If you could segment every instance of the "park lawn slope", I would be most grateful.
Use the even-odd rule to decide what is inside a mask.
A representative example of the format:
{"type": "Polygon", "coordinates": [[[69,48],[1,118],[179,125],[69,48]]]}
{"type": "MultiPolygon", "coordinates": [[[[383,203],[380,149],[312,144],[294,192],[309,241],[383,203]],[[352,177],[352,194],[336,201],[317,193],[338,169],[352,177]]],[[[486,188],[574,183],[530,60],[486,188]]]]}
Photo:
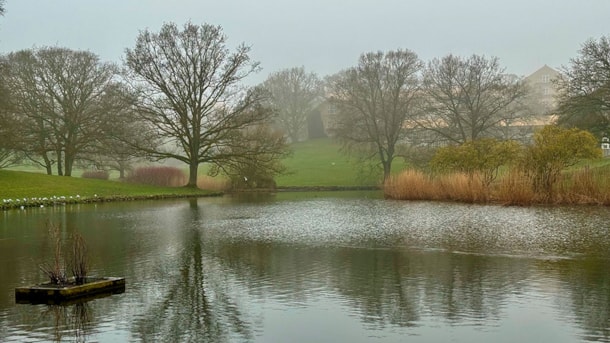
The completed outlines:
{"type": "MultiPolygon", "coordinates": [[[[320,138],[292,144],[293,154],[281,161],[287,167],[288,173],[276,177],[276,182],[279,187],[331,187],[378,186],[382,179],[382,174],[379,168],[374,168],[373,162],[364,163],[353,157],[349,157],[345,152],[341,150],[341,145],[328,138],[320,138]]],[[[398,171],[405,167],[401,159],[396,159],[392,169],[398,171]]]]}
{"type": "Polygon", "coordinates": [[[73,202],[96,199],[101,200],[111,200],[117,198],[133,198],[162,197],[197,196],[211,195],[213,192],[182,187],[175,188],[123,183],[123,182],[48,175],[44,174],[16,171],[0,170],[0,207],[6,199],[28,199],[35,198],[40,199],[44,198],[63,197],[69,200],[72,196],[73,202]]]}

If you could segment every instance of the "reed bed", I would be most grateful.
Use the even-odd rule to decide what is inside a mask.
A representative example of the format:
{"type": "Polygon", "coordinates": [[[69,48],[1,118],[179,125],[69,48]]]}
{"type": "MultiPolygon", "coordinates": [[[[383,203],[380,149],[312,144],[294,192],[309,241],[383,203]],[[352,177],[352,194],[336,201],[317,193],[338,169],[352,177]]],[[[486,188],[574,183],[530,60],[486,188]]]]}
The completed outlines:
{"type": "Polygon", "coordinates": [[[228,190],[231,186],[230,181],[219,177],[213,177],[205,175],[198,177],[197,184],[198,188],[205,190],[216,191],[222,192],[228,190]]]}
{"type": "Polygon", "coordinates": [[[523,206],[537,204],[594,205],[610,205],[610,182],[607,171],[586,168],[563,174],[550,194],[534,191],[533,182],[527,174],[517,170],[512,170],[505,173],[487,187],[481,181],[478,174],[471,175],[460,173],[433,175],[414,170],[407,170],[388,179],[384,185],[384,193],[387,198],[401,200],[427,200],[454,201],[470,203],[494,203],[523,206]]]}

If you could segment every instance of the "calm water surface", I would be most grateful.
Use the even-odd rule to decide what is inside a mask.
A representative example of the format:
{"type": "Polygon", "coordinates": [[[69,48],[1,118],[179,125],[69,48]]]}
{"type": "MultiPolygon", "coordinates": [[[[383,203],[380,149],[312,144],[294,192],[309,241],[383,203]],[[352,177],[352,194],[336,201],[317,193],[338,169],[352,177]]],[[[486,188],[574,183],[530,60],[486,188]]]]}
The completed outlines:
{"type": "Polygon", "coordinates": [[[445,203],[385,201],[377,193],[304,193],[89,205],[0,212],[0,342],[94,341],[99,342],[530,342],[610,341],[610,209],[603,207],[502,207],[445,203]],[[59,225],[65,238],[78,229],[88,243],[93,275],[127,277],[127,291],[121,294],[65,306],[15,304],[14,287],[45,281],[38,267],[52,258],[52,247],[45,224],[49,220],[59,225]]]}

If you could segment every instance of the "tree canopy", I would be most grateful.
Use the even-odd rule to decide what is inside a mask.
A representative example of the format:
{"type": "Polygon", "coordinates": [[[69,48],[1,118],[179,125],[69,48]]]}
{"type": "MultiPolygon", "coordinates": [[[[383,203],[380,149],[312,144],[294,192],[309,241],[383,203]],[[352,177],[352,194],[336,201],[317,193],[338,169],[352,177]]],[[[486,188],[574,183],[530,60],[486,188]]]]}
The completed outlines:
{"type": "Polygon", "coordinates": [[[18,135],[18,139],[14,140],[13,148],[22,152],[33,161],[40,161],[50,175],[52,164],[56,164],[58,175],[71,176],[75,161],[90,154],[97,153],[101,141],[121,122],[118,118],[123,110],[131,105],[123,96],[123,92],[116,92],[118,68],[113,64],[100,62],[98,56],[88,51],[79,51],[58,47],[47,47],[33,50],[24,50],[8,54],[4,59],[3,84],[9,91],[8,101],[9,119],[13,121],[13,134],[18,135]]]}
{"type": "Polygon", "coordinates": [[[428,63],[423,79],[423,90],[424,98],[421,115],[417,121],[419,126],[434,133],[438,138],[455,143],[462,143],[484,137],[492,137],[500,135],[496,129],[507,125],[525,115],[520,105],[520,101],[525,97],[527,90],[522,80],[506,75],[497,58],[487,58],[483,56],[475,55],[468,58],[464,58],[452,55],[448,55],[440,59],[434,59],[428,63]]]}

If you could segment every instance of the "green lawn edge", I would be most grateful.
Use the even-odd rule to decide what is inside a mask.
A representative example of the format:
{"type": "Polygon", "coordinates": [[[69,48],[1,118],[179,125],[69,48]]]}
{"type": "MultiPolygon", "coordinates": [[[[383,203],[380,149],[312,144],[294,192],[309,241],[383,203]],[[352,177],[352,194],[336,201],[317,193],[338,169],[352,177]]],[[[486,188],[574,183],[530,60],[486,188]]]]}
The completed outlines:
{"type": "Polygon", "coordinates": [[[101,180],[49,175],[38,173],[19,171],[0,170],[0,208],[4,209],[24,207],[35,207],[82,203],[135,200],[210,196],[219,195],[219,192],[183,187],[160,187],[137,184],[133,184],[111,180],[101,180]]]}

